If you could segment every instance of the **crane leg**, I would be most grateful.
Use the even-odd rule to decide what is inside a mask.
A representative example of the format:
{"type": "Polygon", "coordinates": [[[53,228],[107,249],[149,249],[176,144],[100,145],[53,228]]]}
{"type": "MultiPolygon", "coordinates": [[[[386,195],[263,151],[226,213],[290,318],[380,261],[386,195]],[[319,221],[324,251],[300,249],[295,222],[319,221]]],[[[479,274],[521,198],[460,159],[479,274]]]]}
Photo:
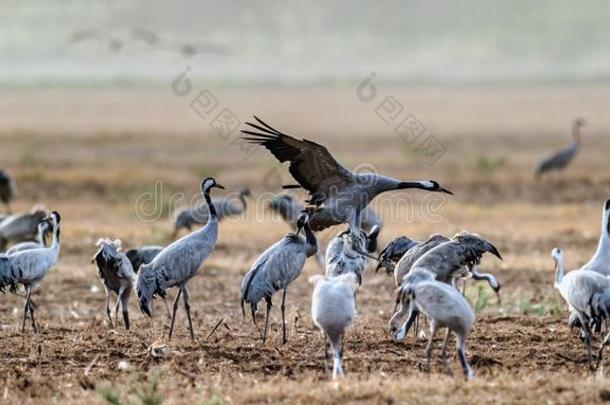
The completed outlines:
{"type": "Polygon", "coordinates": [[[29,311],[29,305],[28,305],[30,297],[30,291],[29,287],[26,287],[26,293],[24,309],[24,312],[21,330],[23,334],[25,331],[25,324],[27,315],[29,311]]]}
{"type": "Polygon", "coordinates": [[[285,301],[286,297],[287,289],[284,289],[281,306],[282,323],[283,339],[282,344],[286,344],[287,340],[286,331],[285,310],[285,301]]]}
{"type": "Polygon", "coordinates": [[[175,320],[175,318],[178,307],[179,300],[181,296],[182,290],[183,289],[179,289],[175,299],[174,301],[172,318],[171,321],[169,333],[169,339],[171,339],[173,331],[175,320]]]}
{"type": "Polygon", "coordinates": [[[592,342],[591,333],[588,322],[582,314],[578,313],[578,315],[584,335],[584,340],[587,347],[587,356],[588,360],[589,368],[592,372],[594,370],[592,360],[592,342]]]}
{"type": "Polygon", "coordinates": [[[107,287],[105,286],[104,285],[105,291],[105,298],[106,312],[108,320],[108,324],[110,329],[114,329],[113,323],[111,315],[110,304],[110,295],[107,287]]]}
{"type": "Polygon", "coordinates": [[[34,306],[33,308],[31,297],[30,298],[28,302],[30,314],[32,320],[32,324],[34,332],[37,333],[38,331],[34,315],[34,306]]]}
{"type": "Polygon", "coordinates": [[[603,359],[602,357],[605,346],[609,344],[610,337],[610,333],[607,333],[602,342],[598,351],[597,356],[596,365],[596,369],[598,369],[601,364],[603,359]]]}
{"type": "Polygon", "coordinates": [[[183,288],[183,298],[185,309],[187,316],[191,338],[193,340],[195,339],[190,310],[190,302],[189,304],[190,295],[188,290],[186,286],[184,287],[183,288]]]}
{"type": "Polygon", "coordinates": [[[131,292],[131,290],[130,289],[126,289],[121,296],[121,308],[122,310],[125,329],[128,330],[130,329],[130,324],[128,312],[129,305],[129,296],[131,292]]]}
{"type": "Polygon", "coordinates": [[[430,335],[429,340],[425,350],[426,358],[426,367],[429,372],[431,369],[431,360],[432,354],[433,342],[437,329],[437,325],[435,321],[431,321],[430,335]]]}
{"type": "Polygon", "coordinates": [[[272,304],[271,298],[266,297],[267,307],[266,312],[265,325],[263,335],[263,344],[265,344],[267,336],[268,327],[269,319],[269,315],[271,310],[272,304]]]}
{"type": "Polygon", "coordinates": [[[114,317],[115,321],[117,324],[116,326],[118,327],[118,312],[121,300],[121,297],[125,289],[121,288],[118,293],[117,296],[117,300],[114,306],[114,317]]]}
{"type": "Polygon", "coordinates": [[[457,349],[458,357],[462,366],[466,379],[469,380],[473,378],[474,374],[471,369],[467,362],[465,351],[465,336],[461,334],[456,334],[457,338],[457,349]]]}

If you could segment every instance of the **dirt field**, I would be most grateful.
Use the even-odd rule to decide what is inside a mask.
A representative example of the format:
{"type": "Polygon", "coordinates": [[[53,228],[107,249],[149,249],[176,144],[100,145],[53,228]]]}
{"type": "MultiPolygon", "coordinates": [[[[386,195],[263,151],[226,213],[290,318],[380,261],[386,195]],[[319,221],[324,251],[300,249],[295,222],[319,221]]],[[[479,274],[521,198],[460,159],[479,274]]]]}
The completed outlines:
{"type": "MultiPolygon", "coordinates": [[[[358,296],[358,317],[347,338],[345,352],[346,379],[333,383],[324,369],[322,338],[311,324],[309,276],[322,271],[312,259],[288,293],[289,343],[282,346],[277,296],[269,342],[263,347],[251,320],[242,320],[239,298],[240,280],[258,255],[290,229],[264,210],[264,200],[290,178],[262,148],[245,159],[231,134],[226,140],[210,128],[211,117],[201,117],[189,106],[196,93],[178,98],[169,89],[4,91],[0,93],[2,166],[16,176],[20,193],[14,209],[22,212],[38,202],[61,212],[63,244],[59,263],[34,294],[41,333],[19,332],[24,300],[9,294],[0,297],[0,402],[9,403],[165,403],[392,403],[396,402],[447,403],[595,403],[610,400],[610,381],[603,370],[595,375],[587,371],[585,350],[575,331],[568,330],[565,308],[553,286],[552,247],[563,246],[569,270],[585,263],[596,248],[602,204],[610,195],[608,152],[610,148],[610,88],[588,87],[514,88],[395,88],[379,86],[379,99],[369,103],[357,99],[355,88],[237,89],[212,90],[221,107],[230,109],[242,122],[254,113],[291,134],[322,142],[348,167],[374,169],[402,179],[435,179],[456,193],[446,200],[430,199],[420,192],[396,193],[376,202],[385,222],[382,244],[401,233],[420,239],[434,232],[450,235],[464,229],[481,234],[498,246],[505,261],[485,256],[481,269],[496,274],[503,284],[501,306],[489,288],[470,285],[467,294],[479,312],[467,352],[478,378],[466,384],[454,355],[444,367],[439,358],[441,335],[435,347],[433,373],[424,372],[424,342],[394,343],[386,328],[393,302],[393,279],[369,270],[358,296]],[[174,340],[166,341],[169,319],[158,300],[153,321],[141,314],[133,296],[131,304],[132,332],[107,330],[103,308],[104,296],[94,266],[89,263],[99,237],[121,238],[126,247],[168,243],[174,209],[196,197],[200,179],[211,174],[230,191],[247,184],[254,190],[246,217],[222,222],[217,248],[190,285],[197,338],[193,343],[188,336],[186,320],[181,307],[174,340]],[[383,96],[391,94],[440,141],[446,153],[435,162],[402,139],[375,112],[383,96]],[[532,170],[539,156],[568,142],[572,119],[578,115],[587,119],[581,153],[567,171],[535,182],[532,170]],[[149,346],[166,344],[170,351],[157,360],[147,355],[149,346]],[[221,319],[223,325],[207,337],[221,319]]],[[[337,229],[319,235],[325,242],[337,229]]]]}

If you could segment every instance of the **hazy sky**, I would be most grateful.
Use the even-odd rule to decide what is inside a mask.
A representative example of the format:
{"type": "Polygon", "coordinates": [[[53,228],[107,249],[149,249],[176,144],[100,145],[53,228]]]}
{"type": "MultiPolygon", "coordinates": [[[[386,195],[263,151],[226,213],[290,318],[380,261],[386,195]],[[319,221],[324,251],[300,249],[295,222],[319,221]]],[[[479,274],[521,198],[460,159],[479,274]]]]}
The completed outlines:
{"type": "Polygon", "coordinates": [[[382,80],[412,83],[427,82],[439,83],[538,81],[596,81],[610,79],[609,25],[610,1],[492,1],[474,0],[452,1],[279,1],[216,1],[186,0],[170,2],[153,0],[139,1],[0,1],[0,84],[93,83],[130,82],[151,83],[166,82],[186,66],[191,66],[194,74],[216,82],[239,83],[284,82],[341,82],[358,80],[374,70],[382,80]]]}

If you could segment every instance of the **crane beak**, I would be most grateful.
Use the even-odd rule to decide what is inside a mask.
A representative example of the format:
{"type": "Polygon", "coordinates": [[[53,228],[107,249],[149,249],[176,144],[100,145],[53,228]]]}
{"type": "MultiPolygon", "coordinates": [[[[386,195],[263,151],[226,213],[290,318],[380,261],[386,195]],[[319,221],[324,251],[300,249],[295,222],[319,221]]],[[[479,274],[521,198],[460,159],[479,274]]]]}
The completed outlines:
{"type": "Polygon", "coordinates": [[[489,243],[488,251],[501,260],[503,260],[502,256],[501,255],[497,249],[493,244],[489,243]]]}
{"type": "Polygon", "coordinates": [[[496,294],[498,301],[498,305],[501,305],[501,300],[500,291],[499,293],[500,289],[501,288],[496,288],[498,289],[494,289],[494,291],[496,294]]]}
{"type": "Polygon", "coordinates": [[[438,190],[436,191],[441,192],[451,195],[455,195],[454,194],[453,192],[449,190],[439,186],[438,190]]]}
{"type": "Polygon", "coordinates": [[[376,275],[382,266],[382,262],[380,260],[375,269],[375,273],[376,275]]]}
{"type": "Polygon", "coordinates": [[[226,188],[220,184],[216,183],[215,186],[216,187],[224,190],[226,188]]]}

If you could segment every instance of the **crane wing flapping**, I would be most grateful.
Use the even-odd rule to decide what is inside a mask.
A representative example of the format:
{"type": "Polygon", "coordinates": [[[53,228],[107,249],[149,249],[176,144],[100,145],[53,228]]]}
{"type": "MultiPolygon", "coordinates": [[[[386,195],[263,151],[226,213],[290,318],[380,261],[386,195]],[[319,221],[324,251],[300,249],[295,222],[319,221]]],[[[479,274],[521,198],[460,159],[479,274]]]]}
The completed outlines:
{"type": "Polygon", "coordinates": [[[276,130],[255,116],[254,117],[258,124],[246,122],[251,128],[240,131],[247,135],[241,138],[251,143],[263,145],[281,162],[290,162],[289,171],[295,180],[310,193],[309,203],[319,205],[335,190],[342,189],[352,181],[353,174],[335,160],[326,147],[317,143],[304,139],[300,140],[276,130]]]}

